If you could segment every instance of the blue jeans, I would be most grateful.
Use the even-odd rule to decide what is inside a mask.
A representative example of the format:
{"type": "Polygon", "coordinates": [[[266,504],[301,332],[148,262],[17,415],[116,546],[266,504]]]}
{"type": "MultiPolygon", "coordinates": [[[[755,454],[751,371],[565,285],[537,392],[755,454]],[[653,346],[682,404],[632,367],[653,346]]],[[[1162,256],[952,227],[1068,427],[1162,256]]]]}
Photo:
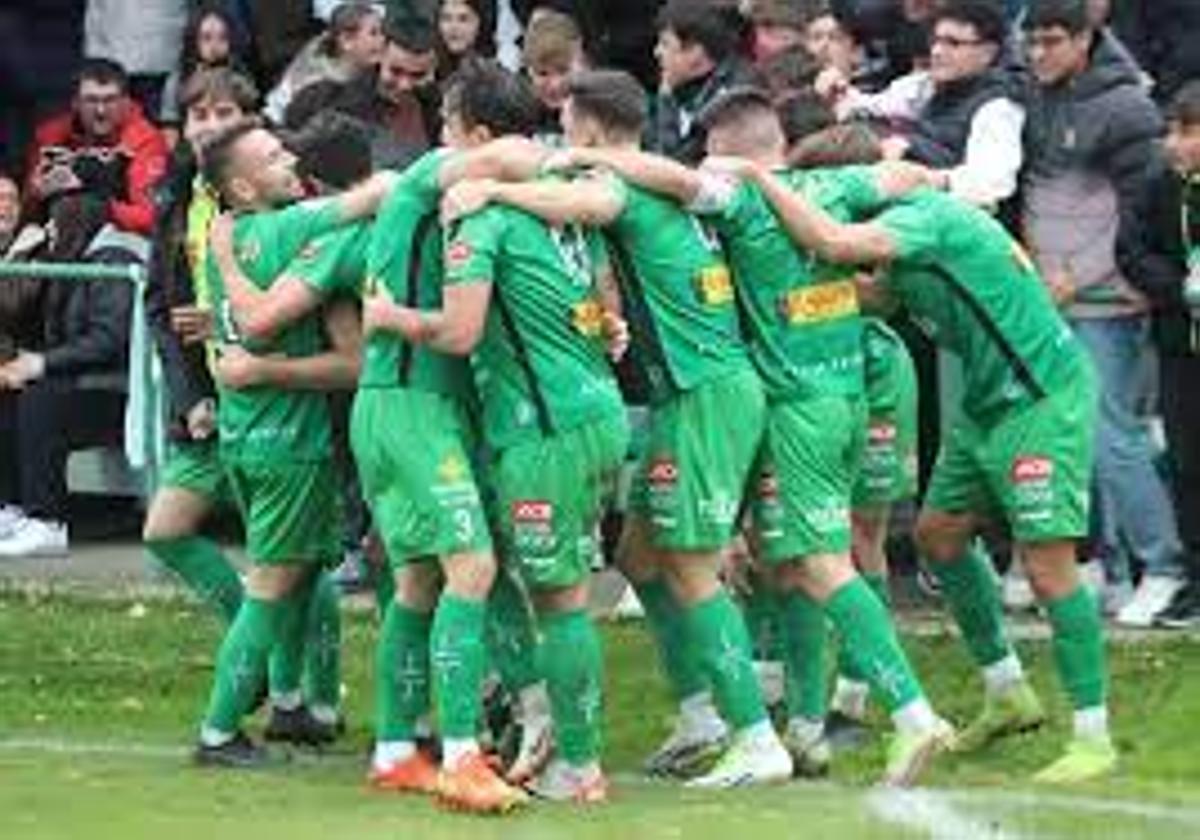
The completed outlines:
{"type": "Polygon", "coordinates": [[[1146,574],[1181,576],[1182,549],[1174,509],[1164,481],[1154,466],[1155,451],[1136,407],[1145,390],[1146,366],[1142,363],[1149,346],[1148,320],[1143,316],[1124,316],[1102,319],[1073,320],[1073,330],[1093,358],[1102,388],[1096,440],[1094,482],[1095,537],[1106,561],[1106,576],[1111,580],[1128,579],[1128,567],[1118,559],[1124,556],[1124,548],[1143,562],[1146,574]]]}

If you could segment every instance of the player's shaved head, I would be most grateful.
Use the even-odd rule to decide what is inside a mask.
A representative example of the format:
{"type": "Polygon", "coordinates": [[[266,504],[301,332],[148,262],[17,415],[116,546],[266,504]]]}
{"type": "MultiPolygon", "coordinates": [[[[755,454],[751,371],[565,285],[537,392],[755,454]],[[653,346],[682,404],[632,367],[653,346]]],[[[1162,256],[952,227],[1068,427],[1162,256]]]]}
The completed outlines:
{"type": "Polygon", "coordinates": [[[786,146],[786,140],[779,117],[767,93],[756,88],[735,88],[722,95],[700,115],[700,121],[708,133],[707,150],[710,155],[731,155],[751,158],[782,157],[786,146]]]}

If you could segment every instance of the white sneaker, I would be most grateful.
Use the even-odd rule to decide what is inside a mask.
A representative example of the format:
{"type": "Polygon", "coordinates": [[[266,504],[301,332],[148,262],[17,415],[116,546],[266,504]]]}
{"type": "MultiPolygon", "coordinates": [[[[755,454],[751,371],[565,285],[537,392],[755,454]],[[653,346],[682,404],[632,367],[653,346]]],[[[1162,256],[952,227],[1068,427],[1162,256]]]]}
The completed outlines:
{"type": "Polygon", "coordinates": [[[68,555],[68,537],[66,524],[59,522],[29,518],[22,518],[8,535],[0,540],[0,557],[7,558],[32,557],[63,557],[68,555]]]}
{"type": "Polygon", "coordinates": [[[8,537],[14,530],[19,522],[25,519],[25,515],[22,509],[14,505],[0,504],[0,539],[8,537]]]}
{"type": "Polygon", "coordinates": [[[645,617],[644,608],[632,586],[626,585],[618,601],[610,612],[610,618],[617,621],[641,619],[645,617]]]}
{"type": "Polygon", "coordinates": [[[554,759],[528,786],[529,792],[537,798],[560,802],[573,802],[577,804],[600,804],[608,799],[608,782],[597,764],[587,768],[575,768],[560,759],[554,759]]]}
{"type": "Polygon", "coordinates": [[[790,724],[783,737],[785,747],[791,755],[796,777],[813,778],[828,774],[832,756],[831,748],[822,728],[816,731],[804,731],[790,724]]]}
{"type": "Polygon", "coordinates": [[[1130,627],[1152,627],[1154,617],[1168,605],[1175,594],[1185,583],[1180,579],[1163,575],[1145,575],[1135,591],[1133,598],[1117,615],[1116,620],[1118,624],[1130,627]]]}
{"type": "Polygon", "coordinates": [[[552,720],[548,714],[539,714],[520,721],[521,725],[521,739],[517,755],[504,775],[505,779],[512,784],[523,784],[542,772],[550,761],[555,745],[552,720]]]}
{"type": "Polygon", "coordinates": [[[791,779],[793,772],[793,763],[791,755],[773,731],[768,729],[765,735],[755,735],[739,734],[725,753],[710,772],[685,783],[685,787],[701,789],[726,789],[751,785],[778,783],[791,779]]]}
{"type": "Polygon", "coordinates": [[[699,719],[682,714],[677,717],[672,731],[667,738],[644,763],[644,771],[652,776],[686,777],[693,774],[698,766],[718,755],[725,748],[729,732],[727,725],[715,713],[710,717],[699,719]]]}
{"type": "Polygon", "coordinates": [[[1002,600],[1005,608],[1010,611],[1027,611],[1034,607],[1036,600],[1030,583],[1019,563],[1014,562],[1004,576],[1002,580],[1002,600]]]}

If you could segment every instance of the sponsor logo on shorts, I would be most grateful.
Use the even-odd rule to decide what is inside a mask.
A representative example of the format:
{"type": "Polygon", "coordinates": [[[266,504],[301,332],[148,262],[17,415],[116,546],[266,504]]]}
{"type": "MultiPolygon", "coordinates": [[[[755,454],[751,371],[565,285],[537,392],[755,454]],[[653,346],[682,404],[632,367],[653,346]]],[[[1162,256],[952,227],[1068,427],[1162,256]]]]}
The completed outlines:
{"type": "Polygon", "coordinates": [[[473,249],[467,241],[459,239],[449,245],[446,251],[446,263],[448,267],[455,269],[463,267],[470,260],[473,255],[473,249]]]}
{"type": "Polygon", "coordinates": [[[646,475],[647,480],[654,489],[664,489],[676,484],[679,476],[677,464],[672,458],[656,458],[649,465],[646,475]]]}
{"type": "Polygon", "coordinates": [[[522,500],[511,503],[511,516],[514,523],[523,526],[549,526],[553,518],[553,506],[551,502],[542,500],[522,500]]]}
{"type": "Polygon", "coordinates": [[[779,493],[779,486],[778,477],[774,472],[763,473],[759,480],[758,489],[760,498],[765,501],[777,501],[779,493]]]}
{"type": "Polygon", "coordinates": [[[1044,483],[1052,477],[1054,469],[1053,462],[1048,458],[1037,456],[1020,456],[1012,463],[1011,478],[1014,484],[1044,483]]]}
{"type": "Polygon", "coordinates": [[[719,496],[699,501],[699,511],[701,518],[719,526],[732,525],[737,515],[738,509],[738,500],[725,496],[719,496]]]}
{"type": "Polygon", "coordinates": [[[873,445],[890,444],[896,440],[897,434],[896,424],[884,422],[871,424],[868,430],[868,442],[873,445]]]}

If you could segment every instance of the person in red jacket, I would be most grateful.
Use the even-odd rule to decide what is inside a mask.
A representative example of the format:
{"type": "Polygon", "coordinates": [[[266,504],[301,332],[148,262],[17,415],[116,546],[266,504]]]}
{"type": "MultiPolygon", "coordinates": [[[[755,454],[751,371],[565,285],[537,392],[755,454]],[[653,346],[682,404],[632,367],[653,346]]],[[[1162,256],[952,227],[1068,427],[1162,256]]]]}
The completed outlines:
{"type": "Polygon", "coordinates": [[[81,193],[105,201],[108,221],[121,232],[149,236],[155,215],[150,190],[165,172],[168,153],[165,139],[128,96],[128,78],[121,65],[106,59],[86,59],[78,75],[74,99],[70,110],[39,125],[29,160],[27,190],[28,210],[39,216],[47,216],[51,204],[61,196],[81,193]]]}

